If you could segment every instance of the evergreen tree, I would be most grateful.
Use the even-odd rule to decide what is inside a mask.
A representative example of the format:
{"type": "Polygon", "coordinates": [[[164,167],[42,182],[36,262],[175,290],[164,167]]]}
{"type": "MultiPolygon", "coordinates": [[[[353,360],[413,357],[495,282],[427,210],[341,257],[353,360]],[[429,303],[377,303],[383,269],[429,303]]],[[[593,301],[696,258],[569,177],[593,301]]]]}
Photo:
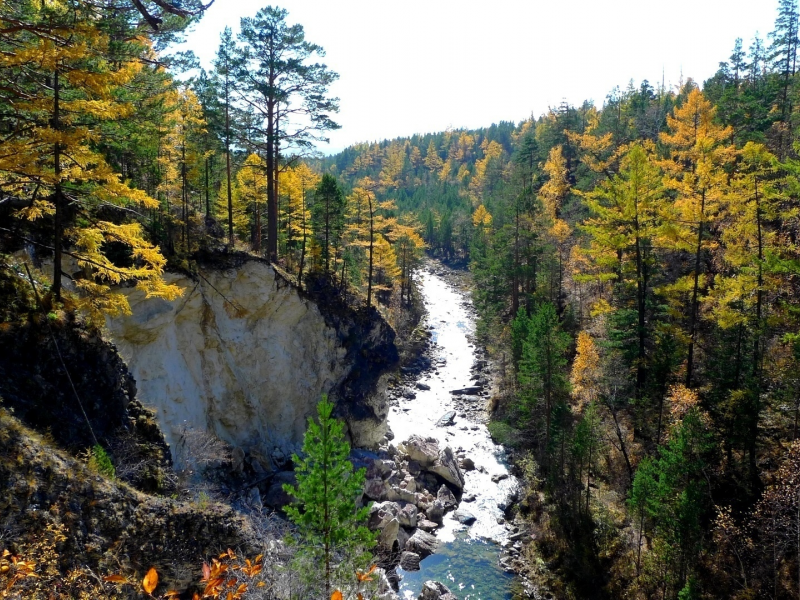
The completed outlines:
{"type": "Polygon", "coordinates": [[[293,454],[297,486],[284,485],[284,490],[298,499],[298,504],[286,506],[286,511],[291,521],[297,525],[302,542],[301,552],[324,564],[325,598],[330,598],[334,576],[344,577],[355,572],[355,567],[366,567],[370,558],[368,551],[374,544],[376,535],[365,527],[369,506],[358,507],[365,480],[365,469],[354,471],[352,463],[347,458],[351,450],[344,437],[343,423],[332,416],[334,405],[324,397],[317,407],[318,423],[309,417],[309,426],[304,438],[302,458],[293,454]]]}
{"type": "Polygon", "coordinates": [[[523,388],[523,407],[529,418],[544,413],[544,453],[548,452],[554,411],[557,402],[563,402],[569,385],[568,380],[566,352],[570,343],[570,336],[561,330],[555,308],[552,303],[546,302],[541,304],[531,316],[526,340],[523,345],[518,374],[519,381],[523,388]]]}
{"type": "Polygon", "coordinates": [[[305,152],[312,148],[315,141],[325,140],[324,132],[340,127],[331,119],[331,113],[338,112],[338,99],[328,97],[328,88],[339,77],[324,64],[309,62],[313,56],[324,56],[324,50],[319,46],[306,41],[303,28],[300,24],[290,25],[286,22],[287,10],[267,5],[253,17],[242,19],[238,40],[242,46],[236,49],[236,76],[239,93],[246,97],[246,103],[257,115],[256,132],[264,141],[261,150],[266,159],[267,177],[267,256],[276,261],[278,252],[278,176],[282,152],[292,149],[296,152],[305,152]]]}
{"type": "MultiPolygon", "coordinates": [[[[312,227],[322,250],[322,259],[326,273],[331,273],[331,248],[338,247],[344,224],[345,204],[345,197],[335,177],[327,173],[322,178],[316,188],[314,195],[314,201],[311,207],[312,227]]],[[[334,255],[334,270],[336,257],[334,255]]]]}

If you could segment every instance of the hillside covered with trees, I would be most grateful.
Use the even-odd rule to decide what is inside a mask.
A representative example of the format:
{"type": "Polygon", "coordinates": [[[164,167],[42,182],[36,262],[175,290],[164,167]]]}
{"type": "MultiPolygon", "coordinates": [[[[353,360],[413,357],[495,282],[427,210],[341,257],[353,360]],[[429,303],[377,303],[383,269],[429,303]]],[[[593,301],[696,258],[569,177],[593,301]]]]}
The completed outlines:
{"type": "Polygon", "coordinates": [[[529,567],[533,576],[552,583],[567,597],[792,598],[800,591],[798,444],[800,237],[797,78],[798,11],[796,1],[780,0],[774,32],[745,44],[740,38],[715,75],[701,84],[688,79],[674,90],[644,82],[613,90],[601,106],[563,104],[534,119],[475,130],[454,130],[355,146],[320,162],[321,169],[352,183],[366,177],[382,183],[401,211],[416,216],[432,254],[468,265],[474,277],[473,296],[481,314],[480,332],[504,377],[492,427],[497,438],[529,455],[522,461],[529,486],[522,503],[535,536],[529,567]]]}
{"type": "MultiPolygon", "coordinates": [[[[515,469],[525,482],[514,507],[526,520],[523,575],[560,598],[783,599],[800,597],[800,77],[797,72],[800,17],[797,0],[778,0],[775,28],[766,39],[737,40],[715,75],[703,83],[687,79],[674,89],[644,81],[613,90],[601,105],[565,103],[527,120],[356,145],[325,158],[316,149],[336,124],[339,101],[329,91],[339,75],[322,62],[324,53],[280,7],[267,6],[224,32],[209,70],[174,48],[209,6],[198,0],[0,0],[0,318],[4,387],[31,403],[16,415],[5,398],[0,409],[0,475],[14,498],[0,501],[7,534],[31,534],[0,557],[2,597],[33,589],[38,596],[122,597],[125,584],[152,595],[160,580],[147,561],[207,560],[218,544],[254,547],[238,507],[209,505],[209,496],[183,490],[155,415],[133,400],[135,384],[115,349],[102,339],[105,320],[130,315],[129,289],[167,304],[184,294],[169,275],[178,273],[224,297],[219,317],[246,313],[205,278],[199,265],[218,260],[227,270],[251,260],[274,274],[275,287],[291,287],[298,307],[313,299],[329,307],[318,319],[387,322],[405,335],[417,325],[415,276],[426,253],[470,272],[480,342],[487,347],[498,385],[490,403],[493,438],[514,451],[515,469]],[[70,382],[60,389],[48,379],[61,368],[70,382]],[[99,400],[84,408],[83,393],[116,404],[111,411],[99,400]],[[48,567],[37,585],[36,561],[48,567]]],[[[370,512],[359,502],[365,472],[354,470],[333,405],[323,403],[302,457],[282,458],[300,468],[295,484],[277,488],[306,502],[289,510],[309,553],[288,551],[276,534],[267,541],[284,554],[239,558],[229,549],[186,579],[182,563],[169,574],[185,587],[159,597],[221,597],[330,596],[344,567],[358,598],[371,577],[373,534],[359,528],[370,512]],[[328,505],[328,470],[337,476],[337,498],[328,505]],[[300,570],[318,581],[302,588],[295,576],[300,570]],[[330,464],[314,465],[315,452],[330,464]]],[[[206,444],[230,471],[267,478],[257,460],[206,444]]],[[[387,486],[410,462],[374,459],[371,480],[387,486]]],[[[451,492],[429,472],[426,507],[451,492]]],[[[346,355],[363,329],[354,328],[333,351],[346,355]]],[[[350,358],[359,372],[371,352],[359,346],[350,358]]],[[[397,366],[393,330],[385,336],[397,366]]],[[[419,347],[430,333],[416,330],[419,347]]]]}

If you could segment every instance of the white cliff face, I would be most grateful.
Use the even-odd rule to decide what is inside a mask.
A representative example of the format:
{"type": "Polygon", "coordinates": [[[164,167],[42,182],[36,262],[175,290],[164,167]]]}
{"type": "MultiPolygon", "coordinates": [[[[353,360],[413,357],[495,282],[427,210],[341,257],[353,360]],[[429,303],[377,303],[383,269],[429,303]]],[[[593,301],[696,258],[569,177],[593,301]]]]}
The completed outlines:
{"type": "MultiPolygon", "coordinates": [[[[184,288],[184,295],[171,303],[160,299],[145,299],[143,293],[131,288],[128,295],[133,315],[110,319],[107,324],[111,336],[135,378],[140,402],[157,410],[159,422],[179,467],[187,461],[180,433],[185,426],[210,431],[219,438],[253,456],[269,456],[277,450],[286,456],[299,450],[308,420],[324,392],[345,407],[349,399],[337,397],[341,383],[352,376],[353,362],[341,334],[327,324],[317,304],[303,296],[263,261],[249,261],[229,270],[201,269],[198,282],[182,275],[168,274],[165,279],[184,288]]],[[[368,419],[347,418],[354,445],[369,446],[376,444],[386,432],[385,376],[377,379],[377,390],[366,400],[368,419]]]]}

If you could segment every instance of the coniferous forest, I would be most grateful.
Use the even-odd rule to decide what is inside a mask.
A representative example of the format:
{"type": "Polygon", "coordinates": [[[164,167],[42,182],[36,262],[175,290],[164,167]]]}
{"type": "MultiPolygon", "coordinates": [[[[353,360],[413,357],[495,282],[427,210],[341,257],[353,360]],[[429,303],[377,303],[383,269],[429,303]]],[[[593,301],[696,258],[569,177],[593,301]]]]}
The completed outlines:
{"type": "MultiPolygon", "coordinates": [[[[57,347],[79,322],[79,338],[102,333],[107,320],[132,314],[126,289],[169,303],[183,294],[170,273],[209,283],[203,266],[223,255],[238,267],[247,255],[268,262],[285,281],[324,303],[349,305],[390,323],[404,343],[419,319],[418,272],[431,259],[467,274],[478,319],[476,333],[497,378],[488,406],[492,438],[509,450],[521,485],[513,507],[528,533],[519,574],[557,598],[800,599],[800,76],[797,72],[800,14],[797,0],[777,0],[774,30],[767,37],[736,41],[714,76],[703,82],[688,78],[675,87],[644,81],[613,88],[601,105],[563,103],[523,122],[500,122],[481,129],[456,129],[352,146],[335,155],[321,156],[317,146],[335,129],[339,102],[329,90],[339,76],[286,10],[269,5],[222,34],[211,69],[201,69],[194,56],[174,49],[207,8],[200,0],[0,0],[0,336],[4,345],[32,328],[57,347]]],[[[352,473],[333,403],[324,402],[309,435],[324,436],[293,459],[304,475],[284,489],[309,504],[286,511],[311,551],[313,571],[326,571],[318,596],[336,598],[331,539],[336,536],[358,556],[346,565],[367,583],[375,536],[362,527],[370,513],[349,499],[364,482],[363,472],[352,473]],[[330,516],[312,453],[331,444],[343,499],[339,522],[330,516]]],[[[254,596],[263,558],[246,560],[224,552],[203,567],[199,598],[304,597],[296,588],[281,596],[274,585],[254,596]]],[[[186,494],[166,476],[122,478],[112,445],[90,427],[90,442],[64,444],[95,471],[172,502],[186,494]]],[[[9,546],[0,563],[0,594],[10,598],[36,577],[35,560],[55,566],[63,531],[33,545],[9,546]],[[37,548],[40,556],[24,557],[24,548],[37,548]]],[[[114,597],[127,575],[114,574],[105,556],[104,572],[62,570],[67,597],[114,597]]],[[[5,450],[23,431],[0,400],[0,466],[26,462],[5,450]]],[[[159,579],[135,560],[146,579],[135,590],[153,594],[159,579]]],[[[225,297],[230,314],[247,311],[225,297]]],[[[188,587],[159,597],[182,598],[188,587]]]]}

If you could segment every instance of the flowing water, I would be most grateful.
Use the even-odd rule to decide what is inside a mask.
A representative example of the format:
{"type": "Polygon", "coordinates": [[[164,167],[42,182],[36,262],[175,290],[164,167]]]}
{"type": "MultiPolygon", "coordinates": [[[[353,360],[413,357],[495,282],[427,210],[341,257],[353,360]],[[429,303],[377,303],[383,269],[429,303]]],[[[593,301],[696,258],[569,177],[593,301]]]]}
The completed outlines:
{"type": "MultiPolygon", "coordinates": [[[[457,290],[438,272],[436,266],[429,266],[419,273],[418,286],[424,299],[434,344],[432,356],[435,369],[423,374],[418,381],[430,386],[430,390],[416,390],[416,399],[401,399],[391,410],[388,421],[397,442],[406,440],[413,434],[436,437],[442,447],[449,445],[456,452],[463,450],[466,457],[473,459],[477,469],[465,473],[464,496],[475,495],[475,502],[461,502],[459,508],[469,512],[477,518],[469,528],[453,520],[451,512],[445,515],[444,526],[435,532],[440,541],[437,553],[421,561],[421,571],[415,572],[397,571],[401,575],[400,594],[403,599],[416,599],[425,580],[434,579],[446,584],[456,596],[463,600],[495,600],[510,599],[511,576],[497,566],[502,544],[507,542],[508,532],[503,524],[503,511],[499,506],[516,490],[517,482],[508,472],[503,448],[492,441],[485,425],[466,419],[450,391],[470,386],[471,369],[476,359],[476,349],[471,340],[475,324],[469,296],[457,290]],[[437,427],[436,423],[447,411],[457,411],[455,423],[448,427],[437,427]]],[[[487,398],[474,399],[482,405],[487,398]]]]}

